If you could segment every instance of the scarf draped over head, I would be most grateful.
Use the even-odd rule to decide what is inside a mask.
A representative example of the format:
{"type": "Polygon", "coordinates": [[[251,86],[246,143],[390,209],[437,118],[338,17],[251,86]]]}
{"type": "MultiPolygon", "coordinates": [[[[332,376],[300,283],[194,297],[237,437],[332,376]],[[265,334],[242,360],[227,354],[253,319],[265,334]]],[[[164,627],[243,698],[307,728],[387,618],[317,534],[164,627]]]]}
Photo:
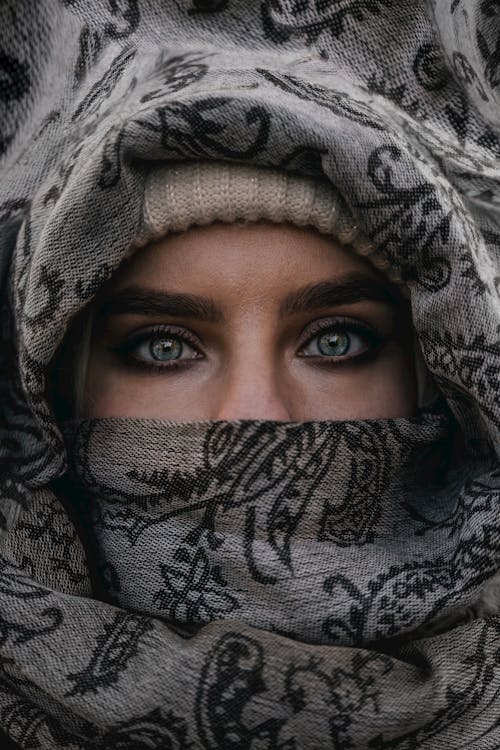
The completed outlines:
{"type": "Polygon", "coordinates": [[[500,7],[485,0],[451,1],[335,0],[329,3],[164,0],[5,0],[0,7],[0,271],[2,275],[2,366],[0,376],[0,729],[20,748],[76,750],[142,748],[288,750],[330,748],[489,750],[500,746],[499,698],[500,566],[500,125],[500,7]],[[444,399],[410,419],[291,423],[249,421],[178,424],[162,420],[102,419],[57,423],[48,395],[52,362],[73,319],[139,245],[145,181],[151,167],[180,161],[231,162],[265,166],[330,181],[381,260],[407,285],[421,352],[444,399]]]}

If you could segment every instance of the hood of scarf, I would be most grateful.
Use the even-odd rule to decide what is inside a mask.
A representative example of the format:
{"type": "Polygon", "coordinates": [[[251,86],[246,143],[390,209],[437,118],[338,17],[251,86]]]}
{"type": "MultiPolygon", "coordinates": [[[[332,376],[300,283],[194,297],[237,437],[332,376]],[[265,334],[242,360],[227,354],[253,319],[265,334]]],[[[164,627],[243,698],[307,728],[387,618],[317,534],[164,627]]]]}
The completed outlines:
{"type": "Polygon", "coordinates": [[[496,703],[500,689],[498,592],[500,472],[500,250],[499,9],[494,1],[335,0],[330,3],[231,0],[166,2],[162,0],[7,0],[0,6],[0,271],[2,278],[2,367],[0,373],[0,728],[19,747],[60,748],[346,748],[496,748],[500,743],[496,703]],[[424,358],[445,399],[434,412],[418,414],[415,419],[293,424],[255,422],[178,425],[154,420],[98,420],[60,426],[46,397],[51,364],[71,322],[136,247],[146,176],[152,164],[193,159],[251,163],[329,179],[339,191],[359,226],[408,285],[414,323],[424,358]]]}

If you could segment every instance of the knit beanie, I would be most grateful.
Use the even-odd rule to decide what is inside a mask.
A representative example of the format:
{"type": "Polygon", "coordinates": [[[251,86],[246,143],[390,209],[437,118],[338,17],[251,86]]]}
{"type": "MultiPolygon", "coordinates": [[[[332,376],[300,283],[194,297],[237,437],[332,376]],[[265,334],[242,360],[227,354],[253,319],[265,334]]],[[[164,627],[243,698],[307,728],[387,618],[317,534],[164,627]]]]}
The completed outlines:
{"type": "Polygon", "coordinates": [[[301,227],[313,227],[322,234],[330,235],[359,255],[364,256],[393,282],[401,282],[401,277],[388,261],[377,253],[377,248],[359,229],[345,202],[331,183],[324,179],[301,176],[278,169],[222,162],[206,161],[163,165],[150,171],[146,181],[142,226],[136,244],[143,245],[163,237],[168,233],[185,231],[194,225],[201,226],[217,222],[230,223],[238,221],[288,223],[301,227]]]}

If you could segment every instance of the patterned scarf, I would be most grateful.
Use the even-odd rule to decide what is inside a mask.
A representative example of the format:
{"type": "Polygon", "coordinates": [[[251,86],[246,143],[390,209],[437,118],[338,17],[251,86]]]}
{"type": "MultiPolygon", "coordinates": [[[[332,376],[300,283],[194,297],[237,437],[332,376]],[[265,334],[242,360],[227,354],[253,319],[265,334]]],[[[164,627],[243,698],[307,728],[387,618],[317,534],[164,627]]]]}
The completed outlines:
{"type": "Polygon", "coordinates": [[[232,0],[5,0],[0,7],[0,271],[3,277],[0,394],[0,728],[15,747],[70,750],[172,748],[179,750],[445,749],[491,750],[500,746],[499,694],[500,440],[500,240],[499,164],[500,8],[487,0],[334,0],[330,3],[232,0]],[[59,425],[50,406],[51,364],[72,320],[135,247],[148,163],[181,159],[245,161],[328,178],[340,191],[360,227],[408,284],[414,321],[424,357],[444,397],[439,405],[410,419],[315,423],[221,422],[183,425],[155,420],[98,420],[59,425]]]}
{"type": "Polygon", "coordinates": [[[408,543],[414,547],[414,556],[426,560],[450,556],[450,530],[427,534],[423,520],[427,515],[437,527],[453,511],[454,499],[442,496],[443,476],[450,464],[450,438],[445,417],[430,414],[414,420],[292,423],[258,422],[175,423],[129,419],[84,421],[70,431],[73,485],[81,491],[81,511],[101,554],[102,588],[116,605],[188,625],[227,617],[313,643],[360,643],[389,636],[429,616],[446,601],[454,601],[465,576],[441,569],[442,582],[403,606],[398,600],[397,587],[409,578],[423,586],[429,571],[419,562],[406,566],[408,543]],[[373,562],[371,545],[375,544],[387,563],[378,581],[379,595],[353,621],[350,615],[354,599],[370,601],[365,571],[373,562]],[[382,596],[388,601],[378,608],[382,596]]]}

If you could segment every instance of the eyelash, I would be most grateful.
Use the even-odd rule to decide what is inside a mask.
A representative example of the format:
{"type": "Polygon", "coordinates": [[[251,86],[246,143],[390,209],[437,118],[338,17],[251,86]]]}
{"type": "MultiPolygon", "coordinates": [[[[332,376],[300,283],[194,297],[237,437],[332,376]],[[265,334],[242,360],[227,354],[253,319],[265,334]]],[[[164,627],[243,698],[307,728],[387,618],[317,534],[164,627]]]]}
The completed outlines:
{"type": "MultiPolygon", "coordinates": [[[[316,321],[306,327],[301,335],[298,353],[314,340],[318,336],[333,329],[337,332],[357,334],[368,342],[367,349],[359,354],[350,357],[342,355],[338,357],[323,355],[298,355],[313,360],[315,364],[328,367],[336,367],[368,361],[376,356],[384,342],[384,338],[377,330],[357,320],[345,317],[337,317],[316,321]]],[[[161,364],[148,363],[131,354],[135,348],[159,336],[169,336],[177,338],[182,342],[187,343],[199,354],[202,347],[200,340],[189,329],[172,326],[157,326],[146,330],[142,330],[132,335],[116,346],[111,347],[111,351],[117,354],[124,363],[128,366],[156,374],[162,374],[167,370],[172,373],[188,366],[195,360],[202,359],[203,355],[187,359],[172,360],[161,364]]]]}
{"type": "Polygon", "coordinates": [[[360,364],[376,357],[385,341],[384,336],[374,328],[358,320],[345,317],[335,317],[328,319],[322,319],[307,326],[301,337],[300,347],[301,351],[318,336],[332,330],[343,333],[353,333],[364,339],[367,343],[367,349],[356,355],[348,356],[329,357],[325,355],[309,356],[308,358],[314,360],[314,364],[329,367],[347,366],[354,363],[360,364]]]}
{"type": "Polygon", "coordinates": [[[132,351],[141,344],[146,343],[156,337],[165,336],[169,336],[177,338],[183,343],[187,343],[200,354],[201,344],[199,339],[186,328],[179,328],[175,326],[157,326],[146,330],[141,330],[130,336],[123,342],[115,346],[111,347],[111,351],[117,354],[120,358],[127,366],[149,372],[153,374],[162,374],[166,370],[173,372],[184,368],[196,359],[200,359],[203,357],[198,357],[190,359],[174,360],[167,363],[161,364],[154,364],[145,362],[132,354],[132,351]]]}

